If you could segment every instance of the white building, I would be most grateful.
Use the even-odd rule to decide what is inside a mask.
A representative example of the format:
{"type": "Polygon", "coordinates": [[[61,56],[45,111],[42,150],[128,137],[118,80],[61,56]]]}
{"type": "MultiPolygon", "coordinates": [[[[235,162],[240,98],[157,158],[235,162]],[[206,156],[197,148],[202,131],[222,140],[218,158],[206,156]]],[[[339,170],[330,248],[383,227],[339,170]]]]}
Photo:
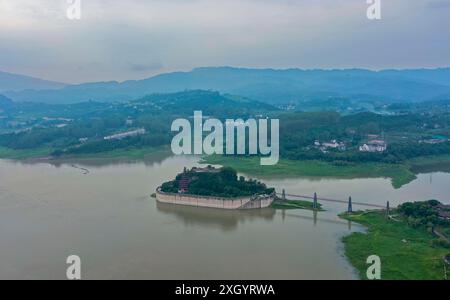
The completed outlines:
{"type": "Polygon", "coordinates": [[[366,143],[359,147],[359,151],[364,152],[383,152],[387,150],[387,145],[385,141],[381,140],[373,140],[366,143]]]}
{"type": "Polygon", "coordinates": [[[314,143],[314,146],[318,148],[322,151],[324,152],[328,149],[337,149],[341,151],[345,151],[346,147],[344,143],[336,140],[332,140],[328,142],[324,142],[322,143],[318,140],[317,139],[314,143]]]}
{"type": "Polygon", "coordinates": [[[338,148],[340,146],[340,142],[339,144],[336,140],[331,140],[330,142],[326,142],[322,143],[322,147],[323,146],[327,148],[338,148]]]}
{"type": "Polygon", "coordinates": [[[147,131],[143,128],[140,129],[121,133],[120,133],[104,137],[104,140],[119,140],[127,137],[131,137],[145,134],[146,132],[147,131]]]}

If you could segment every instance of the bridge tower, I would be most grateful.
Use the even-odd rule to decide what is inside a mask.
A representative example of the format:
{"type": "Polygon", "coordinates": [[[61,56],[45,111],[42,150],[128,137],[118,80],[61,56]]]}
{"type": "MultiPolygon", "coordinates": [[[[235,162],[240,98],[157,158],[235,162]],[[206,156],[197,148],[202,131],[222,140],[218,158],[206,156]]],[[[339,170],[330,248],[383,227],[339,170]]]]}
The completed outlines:
{"type": "Polygon", "coordinates": [[[318,207],[317,202],[317,193],[314,193],[313,208],[315,211],[318,207]]]}
{"type": "Polygon", "coordinates": [[[348,206],[348,213],[352,213],[353,212],[352,207],[352,199],[353,198],[349,197],[348,206]]]}
{"type": "Polygon", "coordinates": [[[285,189],[283,189],[282,192],[282,200],[283,202],[287,200],[286,199],[285,189]]]}
{"type": "Polygon", "coordinates": [[[387,201],[386,210],[386,217],[389,217],[390,211],[390,205],[389,201],[387,201]]]}

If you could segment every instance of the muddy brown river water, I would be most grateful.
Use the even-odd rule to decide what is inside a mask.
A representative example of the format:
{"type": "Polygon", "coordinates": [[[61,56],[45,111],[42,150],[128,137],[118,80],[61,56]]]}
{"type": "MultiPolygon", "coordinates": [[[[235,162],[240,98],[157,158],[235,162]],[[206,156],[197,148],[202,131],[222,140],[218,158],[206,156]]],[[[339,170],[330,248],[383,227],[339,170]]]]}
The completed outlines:
{"type": "MultiPolygon", "coordinates": [[[[98,161],[66,162],[57,164],[41,163],[26,163],[0,160],[0,279],[66,279],[66,257],[75,254],[82,259],[82,279],[356,279],[357,275],[343,255],[341,237],[355,230],[364,230],[360,226],[338,219],[337,213],[346,209],[343,205],[325,204],[327,211],[316,214],[310,211],[296,210],[285,211],[270,209],[251,211],[226,211],[157,204],[150,196],[161,182],[171,179],[183,168],[198,165],[198,159],[194,157],[171,157],[143,162],[118,162],[98,161]]],[[[450,174],[437,172],[419,175],[417,180],[397,190],[393,189],[388,179],[354,179],[350,180],[297,178],[285,179],[263,179],[267,184],[278,189],[285,188],[289,193],[311,194],[317,191],[320,196],[345,199],[351,195],[355,201],[383,204],[389,199],[394,206],[404,201],[424,200],[434,198],[450,204],[450,174]]]]}

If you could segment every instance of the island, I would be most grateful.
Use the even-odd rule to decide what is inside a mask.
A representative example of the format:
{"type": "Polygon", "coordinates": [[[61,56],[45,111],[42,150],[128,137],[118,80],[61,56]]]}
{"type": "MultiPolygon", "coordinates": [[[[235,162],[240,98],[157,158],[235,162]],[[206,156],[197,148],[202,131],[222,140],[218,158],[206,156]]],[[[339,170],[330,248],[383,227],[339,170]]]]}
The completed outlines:
{"type": "Polygon", "coordinates": [[[265,184],[253,179],[247,179],[243,176],[238,176],[236,170],[228,167],[218,168],[209,165],[204,168],[193,167],[192,169],[184,168],[183,172],[177,175],[174,180],[163,183],[157,190],[155,195],[158,202],[192,206],[225,209],[258,209],[270,207],[277,197],[274,188],[268,188],[265,184]]]}

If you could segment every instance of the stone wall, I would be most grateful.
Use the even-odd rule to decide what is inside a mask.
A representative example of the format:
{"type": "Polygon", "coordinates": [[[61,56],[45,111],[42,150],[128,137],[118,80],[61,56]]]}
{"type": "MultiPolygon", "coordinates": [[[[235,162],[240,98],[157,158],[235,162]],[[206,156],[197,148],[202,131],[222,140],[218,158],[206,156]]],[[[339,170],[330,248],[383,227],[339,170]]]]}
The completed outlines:
{"type": "Polygon", "coordinates": [[[164,193],[158,188],[156,192],[156,197],[157,201],[164,203],[192,206],[201,207],[205,207],[223,209],[256,209],[263,208],[267,207],[271,205],[274,199],[273,197],[263,197],[259,199],[254,200],[250,197],[232,198],[227,198],[213,197],[190,195],[184,194],[164,193]]]}

